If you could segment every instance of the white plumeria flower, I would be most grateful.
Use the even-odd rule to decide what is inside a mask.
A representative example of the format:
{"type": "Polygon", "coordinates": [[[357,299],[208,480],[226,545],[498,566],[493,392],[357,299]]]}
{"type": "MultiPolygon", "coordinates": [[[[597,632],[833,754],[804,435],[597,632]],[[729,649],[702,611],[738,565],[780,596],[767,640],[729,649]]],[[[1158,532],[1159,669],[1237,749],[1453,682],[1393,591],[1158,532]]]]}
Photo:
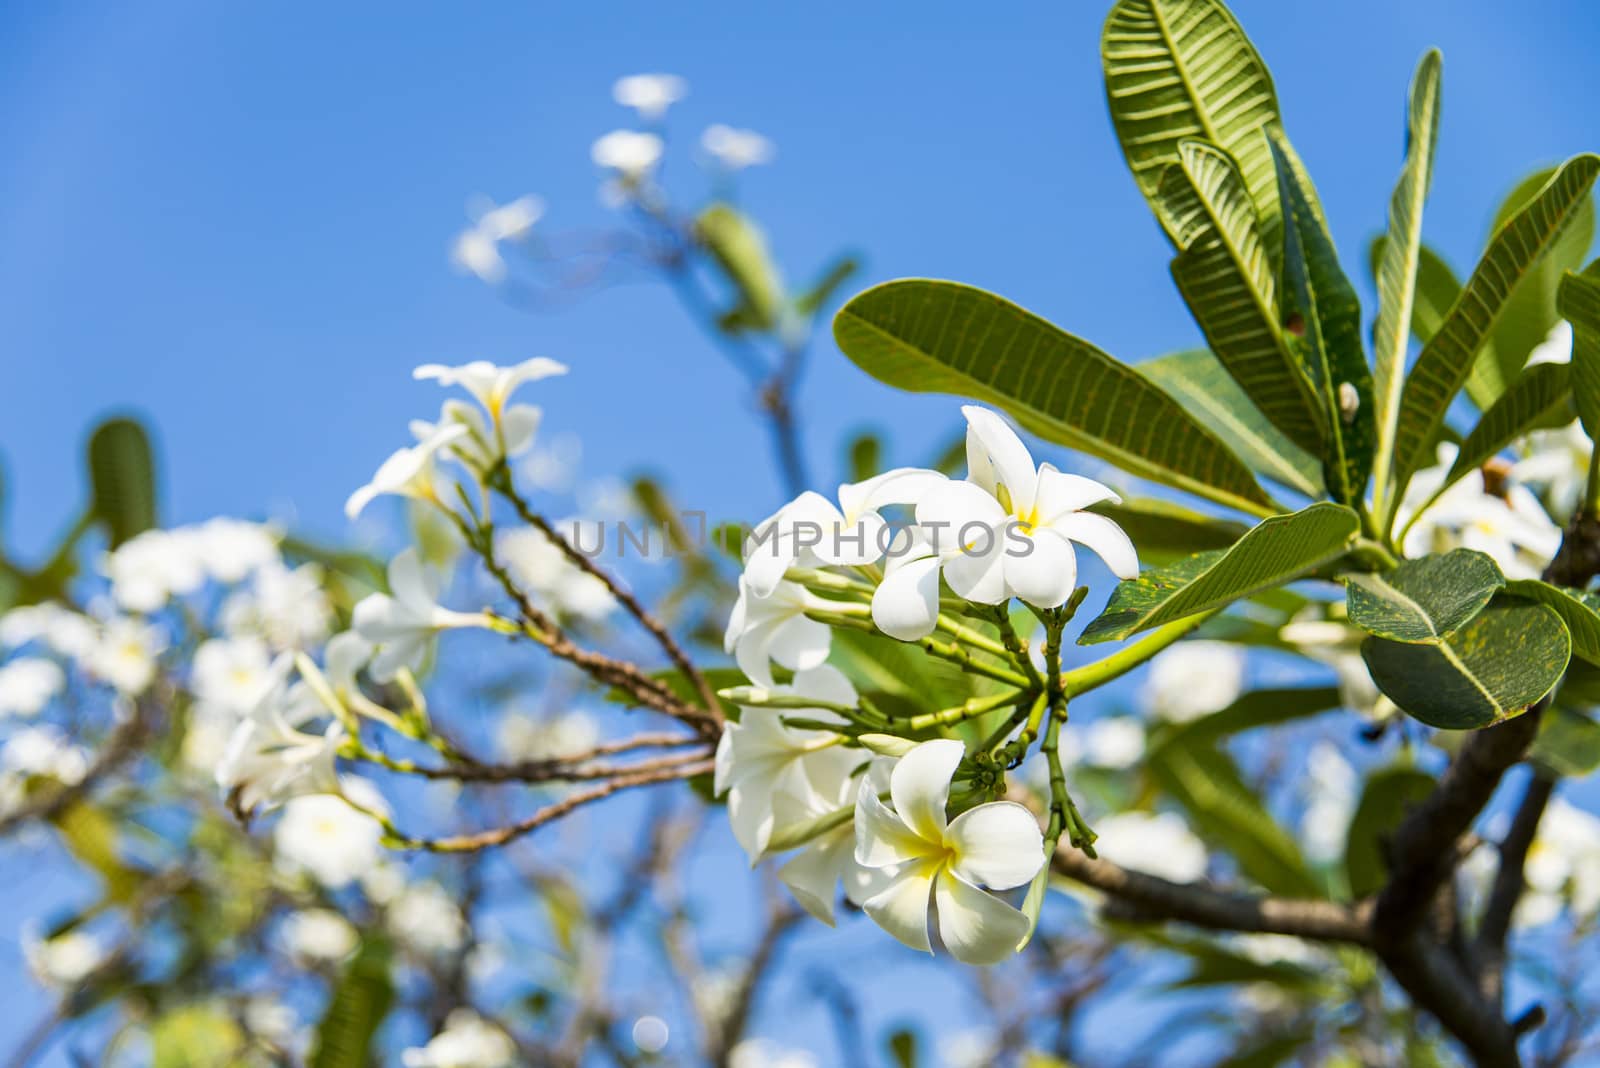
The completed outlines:
{"type": "Polygon", "coordinates": [[[1312,606],[1278,630],[1280,639],[1295,646],[1307,658],[1327,665],[1334,670],[1342,706],[1374,722],[1385,721],[1399,712],[1397,706],[1377,688],[1359,650],[1366,633],[1346,624],[1321,618],[1321,609],[1312,606]]]}
{"type": "Polygon", "coordinates": [[[511,405],[505,409],[498,430],[490,424],[480,410],[461,401],[452,399],[443,403],[438,421],[412,420],[408,428],[419,442],[428,440],[442,428],[454,425],[466,426],[468,432],[448,446],[448,451],[472,472],[480,476],[491,469],[501,458],[514,458],[531,448],[543,412],[538,406],[522,404],[511,405]]]}
{"type": "Polygon", "coordinates": [[[1544,340],[1531,351],[1526,366],[1550,363],[1570,363],[1572,358],[1573,344],[1573,332],[1571,323],[1563,319],[1554,324],[1548,332],[1544,340]]]}
{"type": "Polygon", "coordinates": [[[391,594],[371,594],[354,607],[351,628],[363,639],[378,648],[370,666],[371,677],[381,682],[392,680],[402,667],[416,669],[421,665],[436,634],[445,629],[489,626],[489,619],[484,613],[466,613],[449,610],[438,604],[439,580],[422,565],[416,549],[410,548],[397,555],[388,566],[388,578],[391,594]]]}
{"type": "Polygon", "coordinates": [[[279,937],[293,958],[302,963],[336,963],[348,957],[357,947],[360,937],[353,925],[338,912],[327,908],[300,909],[286,917],[279,930],[279,937]]]}
{"type": "Polygon", "coordinates": [[[452,896],[438,882],[426,881],[409,885],[387,906],[386,923],[391,933],[412,952],[422,956],[436,956],[454,952],[464,945],[468,932],[466,922],[452,896]]]}
{"type": "Polygon", "coordinates": [[[0,645],[14,650],[37,640],[57,654],[75,660],[82,660],[89,655],[97,640],[96,626],[90,618],[54,602],[44,602],[37,604],[17,607],[0,616],[0,645]]]}
{"type": "Polygon", "coordinates": [[[503,280],[506,274],[506,265],[499,249],[500,243],[525,239],[544,212],[544,202],[536,196],[526,195],[504,205],[496,206],[492,202],[476,213],[474,225],[458,234],[452,245],[451,260],[458,268],[475,275],[484,282],[495,284],[503,280]]]}
{"type": "Polygon", "coordinates": [[[136,696],[144,691],[154,679],[157,658],[167,645],[166,638],[159,628],[133,617],[118,617],[107,622],[98,635],[94,648],[90,650],[84,662],[89,673],[111,686],[124,696],[136,696]]]}
{"type": "Polygon", "coordinates": [[[75,992],[89,976],[107,960],[107,952],[99,937],[80,928],[74,928],[48,939],[42,939],[30,928],[23,931],[23,954],[29,970],[38,982],[55,990],[66,992],[75,992]]]}
{"type": "Polygon", "coordinates": [[[194,651],[191,674],[191,690],[210,715],[239,716],[253,708],[278,681],[270,652],[263,640],[252,637],[208,639],[194,651]]]}
{"type": "Polygon", "coordinates": [[[1580,421],[1574,420],[1565,429],[1533,431],[1523,442],[1521,458],[1513,463],[1510,476],[1517,483],[1538,488],[1553,518],[1567,519],[1576,511],[1586,487],[1587,469],[1593,445],[1580,421]]]}
{"type": "Polygon", "coordinates": [[[676,75],[656,73],[627,75],[615,81],[612,91],[613,99],[620,105],[637,111],[642,119],[653,122],[663,116],[671,105],[681,100],[687,95],[688,85],[684,79],[676,75]]]}
{"type": "Polygon", "coordinates": [[[335,766],[338,748],[346,735],[341,724],[334,720],[321,735],[306,733],[298,728],[327,712],[305,684],[290,685],[293,657],[282,653],[270,669],[268,687],[248,714],[236,726],[215,776],[217,785],[234,808],[246,814],[278,806],[292,796],[337,792],[339,786],[335,766]]]}
{"type": "Polygon", "coordinates": [[[1475,469],[1445,490],[1413,523],[1412,516],[1440,487],[1456,454],[1456,446],[1445,442],[1438,447],[1439,465],[1416,473],[1396,514],[1400,530],[1410,526],[1401,547],[1409,558],[1466,547],[1490,555],[1509,579],[1536,579],[1560,547],[1562,533],[1538,500],[1526,487],[1513,483],[1505,484],[1502,495],[1487,493],[1482,469],[1475,469]]]}
{"type": "Polygon", "coordinates": [[[470,431],[464,424],[452,424],[438,428],[433,436],[415,445],[398,449],[383,462],[369,483],[357,489],[345,503],[345,513],[349,519],[355,519],[373,499],[381,495],[397,495],[425,501],[437,501],[433,460],[438,450],[458,440],[470,431]]]}
{"type": "MultiPolygon", "coordinates": [[[[819,709],[782,711],[769,708],[746,708],[739,722],[726,725],[715,755],[714,789],[718,796],[727,794],[729,818],[735,836],[754,864],[764,857],[772,836],[786,827],[807,821],[821,811],[837,806],[843,784],[863,761],[862,751],[843,748],[840,736],[830,731],[790,727],[781,722],[786,715],[832,722],[838,718],[834,713],[819,709]]],[[[792,685],[772,688],[775,694],[807,698],[830,704],[854,705],[857,696],[852,685],[835,667],[824,665],[798,672],[792,685]]]]}
{"type": "Polygon", "coordinates": [[[729,171],[738,171],[752,166],[770,163],[775,158],[776,150],[771,140],[752,130],[735,128],[722,124],[714,124],[704,131],[701,138],[701,146],[723,168],[729,171]]]}
{"type": "Polygon", "coordinates": [[[1203,877],[1207,866],[1207,856],[1204,844],[1190,830],[1182,818],[1174,814],[1127,811],[1097,821],[1095,847],[1101,857],[1122,866],[1180,883],[1193,882],[1203,877]]]}
{"type": "Polygon", "coordinates": [[[112,596],[123,609],[140,614],[158,611],[171,597],[189,594],[200,588],[206,576],[197,541],[190,531],[180,529],[171,531],[149,530],[135,536],[105,555],[101,565],[112,585],[112,596]]]}
{"type": "Polygon", "coordinates": [[[840,485],[838,506],[817,492],[806,491],[756,527],[745,544],[745,576],[758,596],[768,596],[797,562],[844,566],[866,565],[882,558],[890,547],[889,527],[880,513],[883,508],[899,504],[915,504],[934,488],[949,481],[940,472],[914,468],[898,468],[858,483],[840,485]]]}
{"type": "MultiPolygon", "coordinates": [[[[274,846],[278,859],[288,870],[305,872],[322,885],[334,891],[352,883],[377,866],[382,856],[382,825],[337,794],[308,794],[290,798],[284,805],[282,815],[274,831],[274,846]]],[[[366,780],[346,776],[339,785],[343,794],[369,811],[386,812],[386,806],[379,792],[366,780]]]]}
{"type": "Polygon", "coordinates": [[[500,1028],[484,1020],[470,1009],[463,1008],[452,1011],[445,1021],[445,1028],[424,1046],[407,1048],[402,1053],[403,1068],[509,1068],[516,1062],[518,1054],[515,1042],[500,1028]]]}
{"type": "Polygon", "coordinates": [[[1097,767],[1112,769],[1124,769],[1130,767],[1142,757],[1145,751],[1145,728],[1139,720],[1131,716],[1115,716],[1096,720],[1086,728],[1083,740],[1083,754],[1086,762],[1097,767]]]}
{"type": "Polygon", "coordinates": [[[767,596],[760,596],[753,592],[747,579],[741,578],[738,598],[730,615],[724,638],[725,651],[735,656],[737,664],[750,680],[762,686],[773,686],[772,661],[795,672],[816,668],[824,663],[830,650],[832,631],[828,626],[805,615],[807,609],[824,609],[830,607],[828,600],[815,596],[798,584],[786,581],[778,583],[767,596]]]}
{"type": "Polygon", "coordinates": [[[9,737],[0,751],[0,768],[22,776],[48,776],[66,785],[73,785],[82,781],[89,769],[90,761],[88,750],[71,742],[62,731],[52,725],[38,725],[18,730],[9,737]]]}
{"type": "Polygon", "coordinates": [[[597,139],[591,149],[591,157],[596,165],[615,172],[627,183],[635,183],[649,174],[660,160],[665,146],[660,137],[652,133],[624,130],[615,130],[597,139]]]}
{"type": "Polygon", "coordinates": [[[1144,688],[1144,702],[1155,718],[1174,723],[1185,723],[1219,711],[1234,703],[1242,693],[1246,663],[1244,653],[1238,646],[1220,641],[1194,640],[1181,642],[1161,652],[1151,661],[1144,688]]]}
{"type": "Polygon", "coordinates": [[[290,650],[313,646],[327,636],[333,610],[323,586],[324,570],[316,563],[306,563],[292,569],[279,562],[261,568],[255,574],[249,587],[234,591],[224,602],[220,615],[221,626],[232,635],[248,634],[262,637],[276,650],[290,650]]]}
{"type": "Polygon", "coordinates": [[[890,776],[891,811],[872,790],[859,791],[856,814],[857,861],[868,868],[894,869],[890,883],[863,904],[868,916],[905,945],[930,953],[929,911],[936,908],[939,936],[954,957],[967,964],[994,964],[1014,954],[1030,923],[1025,915],[988,890],[1007,890],[1030,882],[1044,863],[1043,838],[1032,814],[1018,803],[1001,801],[981,804],[948,821],[946,811],[952,778],[965,752],[960,740],[942,739],[923,742],[898,761],[890,776]]]}
{"type": "Polygon", "coordinates": [[[8,716],[29,717],[37,715],[63,690],[66,680],[64,670],[53,661],[36,657],[19,657],[0,666],[0,719],[8,716]]]}
{"type": "Polygon", "coordinates": [[[764,1037],[743,1038],[728,1053],[727,1068],[818,1068],[818,1062],[814,1055],[807,1050],[790,1048],[764,1037]]]}
{"type": "MultiPolygon", "coordinates": [[[[852,824],[844,824],[809,841],[778,869],[777,875],[802,907],[820,921],[833,927],[837,893],[841,882],[847,900],[858,908],[887,885],[889,875],[887,871],[865,867],[858,862],[855,854],[856,836],[852,824]]],[[[831,795],[818,790],[804,818],[818,818],[844,807],[854,807],[859,791],[880,793],[889,789],[893,759],[879,758],[872,761],[864,774],[836,776],[834,783],[822,782],[822,789],[832,788],[831,795]]]]}
{"type": "Polygon", "coordinates": [[[511,395],[523,384],[566,374],[569,368],[558,361],[544,357],[534,357],[510,366],[500,366],[484,360],[472,361],[462,365],[425,364],[416,368],[412,374],[415,380],[433,380],[446,387],[459,386],[465,389],[478,401],[498,429],[505,433],[502,425],[511,395]]]}
{"type": "Polygon", "coordinates": [[[278,546],[279,537],[272,528],[262,524],[218,516],[192,529],[193,545],[201,566],[212,579],[223,584],[239,583],[258,570],[281,562],[278,546]]]}

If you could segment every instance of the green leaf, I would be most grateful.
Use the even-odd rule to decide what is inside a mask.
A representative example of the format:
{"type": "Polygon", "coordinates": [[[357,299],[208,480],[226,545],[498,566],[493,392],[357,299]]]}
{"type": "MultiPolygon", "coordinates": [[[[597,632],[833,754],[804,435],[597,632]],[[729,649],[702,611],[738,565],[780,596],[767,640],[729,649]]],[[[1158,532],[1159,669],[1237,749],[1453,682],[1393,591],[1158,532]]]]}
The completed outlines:
{"type": "MultiPolygon", "coordinates": [[[[1562,316],[1558,309],[1558,290],[1564,273],[1581,268],[1593,240],[1595,221],[1593,201],[1586,194],[1577,206],[1571,223],[1534,267],[1512,290],[1492,335],[1501,380],[1509,385],[1526,364],[1530,354],[1562,316]]],[[[1555,170],[1548,168],[1528,176],[1516,187],[1497,212],[1491,229],[1498,229],[1538,194],[1555,170]]]]}
{"type": "Polygon", "coordinates": [[[1474,358],[1504,310],[1510,292],[1579,215],[1600,168],[1600,156],[1580,155],[1565,163],[1531,201],[1497,229],[1487,249],[1437,334],[1423,349],[1405,381],[1396,436],[1391,515],[1414,471],[1432,462],[1432,445],[1451,403],[1470,372],[1474,358]]]}
{"type": "Polygon", "coordinates": [[[315,1044],[310,1061],[311,1068],[365,1068],[373,1059],[373,1040],[395,998],[395,990],[390,972],[392,951],[387,941],[369,933],[339,980],[317,1029],[315,1044]]]}
{"type": "Polygon", "coordinates": [[[1222,148],[1237,163],[1261,222],[1268,249],[1276,249],[1278,226],[1277,192],[1273,166],[1262,131],[1278,121],[1278,105],[1269,72],[1229,10],[1216,0],[1119,0],[1108,16],[1102,35],[1101,48],[1108,104],[1116,131],[1133,176],[1170,234],[1174,221],[1164,215],[1158,191],[1164,169],[1179,160],[1179,147],[1185,140],[1204,139],[1222,148]]]}
{"type": "Polygon", "coordinates": [[[1589,713],[1566,707],[1558,701],[1542,716],[1538,733],[1527,754],[1528,761],[1537,767],[1557,776],[1577,777],[1587,775],[1600,766],[1600,724],[1589,713]]]}
{"type": "Polygon", "coordinates": [[[1573,393],[1578,415],[1586,432],[1593,439],[1600,435],[1600,260],[1596,260],[1581,273],[1568,273],[1561,281],[1557,301],[1560,314],[1571,322],[1573,333],[1571,368],[1573,393]]]}
{"type": "Polygon", "coordinates": [[[1314,499],[1322,494],[1322,477],[1319,462],[1272,425],[1211,352],[1199,349],[1173,353],[1140,363],[1137,368],[1192,413],[1198,414],[1215,434],[1258,473],[1314,499]]]}
{"type": "Polygon", "coordinates": [[[79,801],[70,805],[52,817],[52,822],[66,847],[79,862],[100,876],[108,900],[118,902],[131,901],[147,877],[123,860],[117,821],[106,809],[87,801],[79,801]]]}
{"type": "Polygon", "coordinates": [[[1378,434],[1374,464],[1377,481],[1375,496],[1379,502],[1385,501],[1409,339],[1416,314],[1419,265],[1423,251],[1421,234],[1423,208],[1431,182],[1439,119],[1441,55],[1432,49],[1422,59],[1413,77],[1409,98],[1406,160],[1390,202],[1387,234],[1376,271],[1380,308],[1374,330],[1374,395],[1378,434]]]}
{"type": "Polygon", "coordinates": [[[1118,503],[1101,502],[1091,506],[1090,510],[1113,520],[1124,530],[1137,546],[1140,558],[1146,562],[1167,561],[1189,556],[1195,552],[1229,547],[1250,529],[1239,522],[1204,515],[1169,501],[1153,498],[1127,498],[1118,503]]]}
{"type": "Polygon", "coordinates": [[[1331,239],[1312,209],[1310,194],[1290,165],[1280,137],[1275,134],[1269,139],[1277,165],[1284,216],[1284,252],[1285,306],[1300,315],[1305,328],[1303,347],[1307,355],[1312,384],[1320,390],[1324,405],[1324,480],[1335,500],[1355,505],[1363,499],[1372,461],[1376,437],[1371,373],[1361,343],[1360,306],[1353,288],[1341,269],[1331,239]]]}
{"type": "Polygon", "coordinates": [[[1459,448],[1453,465],[1429,502],[1436,500],[1446,489],[1522,436],[1535,429],[1564,426],[1572,421],[1573,413],[1572,368],[1565,364],[1540,364],[1529,367],[1489,408],[1459,448]]]}
{"type": "Polygon", "coordinates": [[[1342,699],[1338,687],[1319,686],[1313,687],[1268,688],[1248,692],[1222,710],[1179,724],[1162,725],[1157,744],[1209,744],[1248,730],[1279,725],[1341,707],[1342,699]]]}
{"type": "Polygon", "coordinates": [[[1163,745],[1147,754],[1145,766],[1161,788],[1182,806],[1202,837],[1229,852],[1244,873],[1271,892],[1302,896],[1320,896],[1322,890],[1308,868],[1293,837],[1272,817],[1258,795],[1244,780],[1233,760],[1224,752],[1210,745],[1163,745]]]}
{"type": "Polygon", "coordinates": [[[919,1068],[919,1044],[917,1034],[908,1028],[899,1028],[889,1035],[887,1043],[893,1063],[899,1068],[919,1068]]]}
{"type": "Polygon", "coordinates": [[[1405,561],[1390,571],[1346,575],[1349,621],[1367,632],[1392,641],[1407,643],[1437,642],[1460,629],[1490,602],[1506,581],[1495,561],[1487,555],[1466,548],[1405,561]]]}
{"type": "Polygon", "coordinates": [[[1318,398],[1281,329],[1274,268],[1261,234],[1254,207],[1233,161],[1219,149],[1203,142],[1186,141],[1179,148],[1179,162],[1166,170],[1157,192],[1172,223],[1179,252],[1172,263],[1172,276],[1219,362],[1270,425],[1304,448],[1320,452],[1322,435],[1318,398]]]}
{"type": "Polygon", "coordinates": [[[1147,570],[1137,579],[1120,582],[1101,616],[1088,625],[1078,640],[1081,645],[1123,639],[1137,632],[1232,602],[1296,579],[1342,556],[1359,532],[1359,518],[1345,506],[1322,501],[1298,512],[1266,519],[1227,550],[1200,553],[1169,567],[1147,570]]]}
{"type": "Polygon", "coordinates": [[[250,1062],[245,1056],[246,1042],[238,1024],[220,1005],[188,1004],[158,1016],[149,1025],[151,1068],[232,1068],[250,1062]]]}
{"type": "Polygon", "coordinates": [[[1256,515],[1271,514],[1274,506],[1245,464],[1200,422],[1142,375],[1086,342],[994,294],[953,282],[906,279],[880,285],[853,297],[835,317],[834,333],[841,350],[868,373],[892,386],[915,392],[944,392],[965,395],[1003,407],[1038,436],[1110,461],[1132,473],[1256,515]]]}
{"type": "Polygon", "coordinates": [[[1522,713],[1555,687],[1570,660],[1571,640],[1559,614],[1545,605],[1506,596],[1492,601],[1478,616],[1451,636],[1431,644],[1406,644],[1369,636],[1362,645],[1362,654],[1376,685],[1404,711],[1429,726],[1457,730],[1487,727],[1522,713]]]}
{"type": "Polygon", "coordinates": [[[1350,892],[1356,899],[1378,892],[1387,880],[1388,866],[1385,861],[1385,842],[1402,821],[1410,806],[1429,794],[1436,787],[1434,778],[1421,770],[1408,766],[1397,766],[1375,771],[1368,777],[1348,830],[1344,859],[1344,866],[1350,892]]]}
{"type": "Polygon", "coordinates": [[[816,314],[831,301],[842,285],[860,269],[860,260],[854,254],[844,254],[832,261],[817,280],[794,300],[795,311],[802,316],[808,317],[816,314]]]}
{"type": "Polygon", "coordinates": [[[883,445],[882,439],[875,433],[870,431],[863,431],[855,436],[847,446],[848,464],[851,481],[863,481],[884,470],[882,463],[883,445]]]}
{"type": "Polygon", "coordinates": [[[105,526],[110,546],[115,547],[157,524],[154,466],[148,435],[139,423],[129,418],[114,418],[102,422],[92,433],[86,450],[94,516],[105,526]]]}
{"type": "Polygon", "coordinates": [[[1555,586],[1538,580],[1515,580],[1507,583],[1506,593],[1545,605],[1560,616],[1570,635],[1572,655],[1595,665],[1600,665],[1600,594],[1555,586]]]}
{"type": "Polygon", "coordinates": [[[777,270],[771,259],[763,234],[747,217],[727,203],[714,203],[705,209],[695,221],[694,234],[726,275],[738,294],[738,303],[732,314],[738,319],[736,326],[766,329],[776,324],[783,297],[783,287],[777,270]]]}

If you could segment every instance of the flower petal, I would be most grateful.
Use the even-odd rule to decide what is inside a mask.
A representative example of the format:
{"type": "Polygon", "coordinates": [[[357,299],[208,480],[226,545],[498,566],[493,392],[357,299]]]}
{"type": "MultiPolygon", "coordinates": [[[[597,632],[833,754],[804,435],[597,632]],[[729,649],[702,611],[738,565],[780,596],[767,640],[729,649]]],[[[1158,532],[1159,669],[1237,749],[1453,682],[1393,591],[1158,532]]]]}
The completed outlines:
{"type": "Polygon", "coordinates": [[[1090,513],[1077,513],[1064,516],[1052,522],[1048,528],[1087,547],[1099,555],[1113,573],[1120,579],[1136,579],[1139,574],[1137,552],[1130,538],[1116,523],[1106,517],[1090,513]]]}
{"type": "Polygon", "coordinates": [[[1065,602],[1075,588],[1077,577],[1075,553],[1069,541],[1051,529],[1036,529],[1031,537],[1008,536],[1004,562],[1004,576],[1009,593],[1039,607],[1055,607],[1065,602]]]}
{"type": "Polygon", "coordinates": [[[813,916],[830,927],[834,925],[835,903],[840,876],[853,862],[853,842],[848,828],[841,828],[811,843],[778,869],[777,874],[803,908],[813,916]]]}
{"type": "Polygon", "coordinates": [[[1003,890],[1022,885],[1032,879],[1044,862],[1043,838],[1033,815],[1023,806],[1014,802],[998,801],[979,805],[963,813],[951,822],[944,841],[955,852],[951,867],[960,877],[973,884],[1003,890]]]}
{"type": "Polygon", "coordinates": [[[969,466],[978,466],[973,459],[975,453],[986,454],[997,480],[1006,487],[1011,498],[1013,515],[1025,515],[1032,511],[1038,480],[1037,468],[1029,451],[1014,430],[995,411],[968,404],[961,409],[969,425],[968,446],[969,466]]]}
{"type": "Polygon", "coordinates": [[[936,739],[919,744],[898,762],[891,773],[890,792],[897,815],[914,833],[931,843],[942,844],[947,825],[945,813],[952,777],[964,754],[963,742],[953,739],[936,739]]]}
{"type": "Polygon", "coordinates": [[[928,635],[934,630],[938,612],[940,562],[936,556],[910,561],[889,571],[873,595],[871,606],[872,620],[883,633],[903,641],[915,641],[928,635]]]}
{"type": "Polygon", "coordinates": [[[868,868],[878,868],[926,859],[938,844],[920,838],[893,812],[886,807],[871,788],[862,788],[857,795],[855,821],[855,856],[858,863],[868,868]]]}
{"type": "Polygon", "coordinates": [[[965,882],[945,868],[938,875],[935,892],[940,937],[952,956],[964,963],[975,965],[997,964],[1015,954],[1018,944],[1028,931],[1028,919],[1022,912],[996,897],[965,882]]]}
{"type": "Polygon", "coordinates": [[[863,903],[864,910],[883,929],[908,947],[924,952],[932,953],[928,923],[935,873],[940,869],[940,860],[928,859],[908,865],[894,876],[893,882],[863,903]]]}
{"type": "Polygon", "coordinates": [[[946,557],[943,573],[952,590],[962,598],[982,604],[1001,604],[1011,596],[1006,584],[1007,555],[1010,550],[1007,529],[1010,520],[1004,520],[999,524],[979,530],[975,524],[969,523],[957,528],[957,533],[963,542],[954,553],[946,557]]]}
{"type": "Polygon", "coordinates": [[[920,534],[935,554],[947,557],[961,551],[960,534],[963,527],[974,522],[988,527],[1004,522],[1008,516],[997,500],[979,485],[964,481],[948,481],[930,489],[917,504],[916,517],[920,534]]]}
{"type": "Polygon", "coordinates": [[[1049,464],[1043,464],[1039,472],[1038,495],[1033,505],[1040,524],[1047,524],[1064,515],[1082,510],[1092,504],[1104,501],[1120,501],[1120,497],[1113,490],[1097,481],[1078,475],[1061,472],[1049,464]]]}

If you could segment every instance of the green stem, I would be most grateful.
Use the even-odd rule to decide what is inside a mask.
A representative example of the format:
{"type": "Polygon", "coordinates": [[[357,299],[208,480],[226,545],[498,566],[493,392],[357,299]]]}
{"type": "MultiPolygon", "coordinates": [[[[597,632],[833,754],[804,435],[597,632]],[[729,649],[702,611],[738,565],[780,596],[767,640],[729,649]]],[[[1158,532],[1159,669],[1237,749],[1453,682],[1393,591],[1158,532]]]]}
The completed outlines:
{"type": "Polygon", "coordinates": [[[1196,629],[1218,612],[1219,608],[1163,625],[1141,640],[1101,660],[1060,674],[1059,679],[1062,694],[1069,699],[1099,687],[1136,668],[1196,629]]]}

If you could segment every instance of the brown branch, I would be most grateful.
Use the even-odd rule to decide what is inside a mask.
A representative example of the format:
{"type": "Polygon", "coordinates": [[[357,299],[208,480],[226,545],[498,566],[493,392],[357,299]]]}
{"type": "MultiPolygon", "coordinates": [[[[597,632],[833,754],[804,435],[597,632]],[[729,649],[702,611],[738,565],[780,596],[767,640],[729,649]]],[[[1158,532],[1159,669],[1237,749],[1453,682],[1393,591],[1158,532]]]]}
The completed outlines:
{"type": "Polygon", "coordinates": [[[567,758],[554,758],[510,764],[469,764],[442,766],[430,766],[384,760],[378,761],[389,769],[428,779],[482,784],[570,782],[609,779],[680,767],[704,761],[712,755],[700,739],[690,739],[689,743],[698,746],[695,752],[664,756],[623,764],[591,764],[588,754],[567,758]]]}
{"type": "Polygon", "coordinates": [[[1505,946],[1513,914],[1525,888],[1524,867],[1538,828],[1554,789],[1554,780],[1536,772],[1529,780],[1511,825],[1499,848],[1500,861],[1477,935],[1475,949],[1486,997],[1498,1003],[1502,995],[1505,946]]]}
{"type": "Polygon", "coordinates": [[[1366,945],[1370,941],[1365,907],[1313,899],[1297,899],[1217,889],[1197,884],[1184,884],[1124,868],[1104,858],[1091,858],[1063,841],[1052,858],[1055,872],[1111,895],[1117,901],[1121,918],[1152,921],[1174,920],[1216,930],[1271,933],[1302,937],[1310,940],[1366,945]]]}

